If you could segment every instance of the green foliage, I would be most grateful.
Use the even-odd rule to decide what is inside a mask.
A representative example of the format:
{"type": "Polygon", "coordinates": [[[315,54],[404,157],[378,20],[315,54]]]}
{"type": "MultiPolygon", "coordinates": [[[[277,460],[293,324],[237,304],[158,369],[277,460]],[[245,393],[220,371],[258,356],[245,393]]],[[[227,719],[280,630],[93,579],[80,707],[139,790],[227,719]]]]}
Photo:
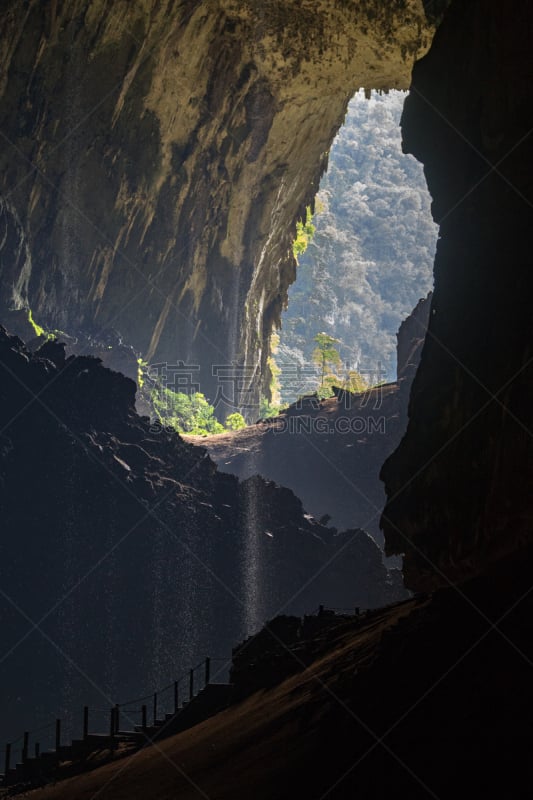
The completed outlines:
{"type": "MultiPolygon", "coordinates": [[[[175,392],[158,384],[150,393],[150,401],[155,414],[163,426],[171,428],[181,434],[205,436],[221,433],[227,430],[234,431],[246,428],[246,422],[243,416],[237,411],[227,416],[225,427],[216,419],[214,407],[210,404],[203,393],[197,392],[190,395],[180,392],[175,392]]],[[[145,365],[139,360],[139,364],[145,365]]]]}
{"type": "Polygon", "coordinates": [[[305,222],[299,220],[296,224],[296,237],[293,243],[293,254],[296,260],[298,260],[298,256],[303,254],[306,250],[314,235],[316,229],[313,223],[313,216],[310,205],[306,207],[306,218],[305,222]]]}
{"type": "Polygon", "coordinates": [[[235,431],[242,429],[246,427],[246,422],[243,416],[240,413],[236,412],[229,415],[226,419],[226,430],[235,431]]]}
{"type": "Polygon", "coordinates": [[[138,388],[142,390],[145,384],[144,376],[146,371],[148,367],[148,363],[141,358],[138,358],[137,361],[138,366],[137,369],[137,382],[138,388]]]}
{"type": "Polygon", "coordinates": [[[267,363],[271,376],[269,387],[270,391],[270,402],[274,408],[280,406],[280,378],[281,370],[274,358],[278,351],[280,338],[278,332],[272,331],[270,338],[270,354],[267,359],[267,363]]]}
{"type": "Polygon", "coordinates": [[[287,408],[288,404],[277,404],[273,403],[266,398],[264,398],[260,401],[259,416],[260,419],[267,419],[272,418],[278,416],[280,412],[287,408]]]}
{"type": "Polygon", "coordinates": [[[320,332],[314,336],[313,340],[317,345],[313,352],[313,360],[321,370],[321,376],[319,389],[323,389],[327,384],[331,385],[330,377],[338,381],[337,374],[325,375],[328,368],[332,373],[334,368],[341,366],[341,360],[340,355],[335,345],[340,344],[340,340],[335,338],[324,332],[320,332]]]}
{"type": "Polygon", "coordinates": [[[162,424],[173,428],[180,433],[205,436],[224,432],[224,426],[214,417],[214,408],[200,392],[189,395],[179,392],[175,392],[163,387],[158,387],[152,390],[151,399],[152,405],[157,416],[162,424]]]}
{"type": "Polygon", "coordinates": [[[321,386],[317,389],[316,394],[320,400],[326,399],[332,397],[334,393],[333,391],[333,387],[339,385],[339,380],[337,376],[333,375],[328,375],[324,377],[324,381],[321,386]]]}
{"type": "Polygon", "coordinates": [[[32,327],[37,337],[45,337],[48,339],[54,338],[54,334],[48,332],[34,320],[33,315],[31,309],[28,309],[27,313],[28,317],[28,321],[32,327]]]}
{"type": "Polygon", "coordinates": [[[360,393],[367,391],[369,387],[368,383],[355,369],[348,372],[342,387],[351,392],[360,393]]]}
{"type": "Polygon", "coordinates": [[[262,398],[260,402],[259,413],[259,419],[266,419],[278,416],[281,411],[287,408],[288,404],[282,404],[280,393],[280,381],[281,369],[276,362],[275,357],[277,353],[280,340],[280,336],[277,332],[273,331],[270,338],[270,354],[267,359],[267,363],[270,371],[271,377],[269,386],[270,394],[270,399],[262,398]]]}

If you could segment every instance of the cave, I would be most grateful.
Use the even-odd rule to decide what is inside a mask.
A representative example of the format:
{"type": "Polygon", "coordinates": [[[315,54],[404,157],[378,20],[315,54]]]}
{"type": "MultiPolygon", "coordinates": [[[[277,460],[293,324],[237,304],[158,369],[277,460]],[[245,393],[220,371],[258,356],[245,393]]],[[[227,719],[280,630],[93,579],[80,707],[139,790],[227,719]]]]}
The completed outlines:
{"type": "Polygon", "coordinates": [[[0,573],[5,790],[43,798],[94,797],[340,798],[397,794],[412,797],[520,796],[530,780],[531,620],[532,343],[530,318],[531,136],[530,58],[533,14],[527,1],[323,0],[108,3],[84,0],[72,5],[8,0],[0,20],[0,200],[0,509],[2,517],[0,573]],[[399,329],[397,386],[385,399],[395,439],[392,453],[372,442],[373,490],[361,483],[356,456],[328,435],[328,457],[350,481],[321,493],[297,487],[298,470],[318,470],[311,450],[275,428],[307,418],[336,418],[342,393],[318,407],[294,408],[283,419],[248,428],[249,456],[234,458],[161,429],[136,411],[137,361],[202,364],[201,383],[213,396],[213,364],[252,365],[250,387],[256,403],[269,390],[271,337],[295,278],[293,234],[312,202],[351,97],[360,86],[371,92],[409,89],[402,118],[402,148],[422,163],[439,232],[432,297],[399,329]],[[250,637],[250,602],[242,590],[270,580],[272,607],[282,613],[250,637]],[[251,536],[261,542],[264,576],[242,569],[251,536]],[[375,528],[367,532],[354,516],[353,499],[362,493],[370,502],[375,528]],[[387,556],[403,558],[403,580],[381,557],[381,540],[387,556]],[[218,655],[232,675],[216,682],[218,655]],[[80,733],[82,696],[91,712],[80,733]]]}

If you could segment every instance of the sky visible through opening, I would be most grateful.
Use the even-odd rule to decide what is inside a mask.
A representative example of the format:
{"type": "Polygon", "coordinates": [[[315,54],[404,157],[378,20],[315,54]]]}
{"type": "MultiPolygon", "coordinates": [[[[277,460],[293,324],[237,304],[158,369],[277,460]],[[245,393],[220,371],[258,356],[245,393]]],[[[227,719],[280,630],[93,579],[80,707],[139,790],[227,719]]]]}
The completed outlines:
{"type": "Polygon", "coordinates": [[[275,356],[278,367],[282,402],[292,402],[297,396],[317,389],[317,371],[312,361],[313,337],[322,330],[340,340],[341,373],[355,368],[371,381],[396,379],[396,333],[401,323],[432,287],[434,256],[438,230],[430,214],[431,201],[421,164],[401,150],[400,120],[406,93],[394,91],[386,95],[373,94],[369,101],[360,90],[350,102],[345,122],[331,148],[328,171],[322,178],[314,221],[316,233],[306,252],[300,256],[296,281],[290,289],[288,308],[283,314],[279,348],[275,356]]]}

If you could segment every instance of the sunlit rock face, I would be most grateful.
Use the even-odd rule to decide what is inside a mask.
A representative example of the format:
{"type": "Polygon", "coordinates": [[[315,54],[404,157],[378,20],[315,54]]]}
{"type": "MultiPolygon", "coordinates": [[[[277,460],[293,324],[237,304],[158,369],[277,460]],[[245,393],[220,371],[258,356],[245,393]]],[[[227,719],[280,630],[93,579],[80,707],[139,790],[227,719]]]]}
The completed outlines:
{"type": "Polygon", "coordinates": [[[410,421],[407,434],[382,471],[389,500],[382,520],[389,553],[406,552],[405,570],[407,585],[419,588],[456,581],[479,572],[506,553],[518,550],[530,540],[532,527],[533,425],[531,398],[533,386],[533,330],[531,324],[531,236],[533,200],[531,166],[533,156],[530,48],[533,31],[531,4],[517,1],[507,5],[491,2],[453,3],[438,31],[429,54],[415,67],[412,90],[404,111],[403,132],[405,149],[423,161],[440,233],[435,266],[435,285],[428,333],[410,399],[410,421]]]}
{"type": "Polygon", "coordinates": [[[202,390],[214,394],[211,364],[246,363],[267,386],[267,342],[273,321],[277,321],[294,273],[291,245],[295,223],[316,191],[332,139],[342,122],[348,100],[357,88],[407,88],[413,60],[427,48],[431,35],[420,0],[345,2],[329,0],[263,0],[183,2],[77,0],[73,3],[28,3],[10,0],[0,22],[0,127],[3,139],[0,160],[0,189],[29,256],[17,265],[3,258],[0,275],[1,312],[29,305],[40,324],[72,333],[114,328],[150,362],[182,360],[203,365],[202,390]]]}

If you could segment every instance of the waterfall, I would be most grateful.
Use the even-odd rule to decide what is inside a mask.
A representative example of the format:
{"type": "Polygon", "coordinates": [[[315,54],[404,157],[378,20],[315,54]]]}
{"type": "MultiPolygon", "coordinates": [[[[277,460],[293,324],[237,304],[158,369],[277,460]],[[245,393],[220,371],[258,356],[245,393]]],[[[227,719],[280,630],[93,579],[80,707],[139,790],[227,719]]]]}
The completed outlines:
{"type": "MultiPolygon", "coordinates": [[[[243,527],[244,545],[242,555],[243,600],[245,604],[244,615],[244,632],[246,636],[257,632],[263,625],[268,615],[268,599],[266,595],[265,556],[263,545],[264,532],[262,527],[260,510],[259,506],[260,498],[256,483],[253,478],[242,485],[243,495],[243,527]]],[[[253,474],[257,475],[257,467],[254,454],[253,461],[253,474]]]]}

